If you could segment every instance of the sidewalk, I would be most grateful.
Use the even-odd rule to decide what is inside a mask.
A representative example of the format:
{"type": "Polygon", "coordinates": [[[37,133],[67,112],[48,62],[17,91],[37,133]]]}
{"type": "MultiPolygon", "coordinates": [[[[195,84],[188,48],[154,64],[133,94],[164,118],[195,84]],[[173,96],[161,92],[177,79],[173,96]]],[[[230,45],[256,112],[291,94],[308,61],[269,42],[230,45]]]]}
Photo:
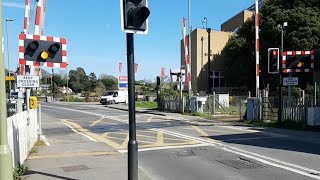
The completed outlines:
{"type": "MultiPolygon", "coordinates": [[[[25,164],[29,169],[29,173],[23,177],[23,179],[32,180],[62,179],[67,180],[104,180],[108,179],[112,180],[117,179],[127,179],[127,154],[121,154],[112,150],[113,149],[104,143],[91,141],[85,137],[74,132],[55,118],[43,114],[43,130],[46,137],[46,141],[51,145],[44,146],[39,148],[38,152],[29,156],[25,164]]],[[[139,179],[144,180],[150,180],[143,172],[139,171],[139,179]]]]}

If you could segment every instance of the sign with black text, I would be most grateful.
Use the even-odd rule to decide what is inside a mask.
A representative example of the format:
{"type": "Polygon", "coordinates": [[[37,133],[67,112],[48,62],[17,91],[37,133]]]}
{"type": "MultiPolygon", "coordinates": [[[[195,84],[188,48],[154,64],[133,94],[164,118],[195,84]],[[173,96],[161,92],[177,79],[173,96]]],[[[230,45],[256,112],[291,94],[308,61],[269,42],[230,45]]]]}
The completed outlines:
{"type": "Polygon", "coordinates": [[[17,78],[17,87],[22,88],[39,88],[40,86],[40,80],[39,76],[25,75],[18,75],[17,78]]]}

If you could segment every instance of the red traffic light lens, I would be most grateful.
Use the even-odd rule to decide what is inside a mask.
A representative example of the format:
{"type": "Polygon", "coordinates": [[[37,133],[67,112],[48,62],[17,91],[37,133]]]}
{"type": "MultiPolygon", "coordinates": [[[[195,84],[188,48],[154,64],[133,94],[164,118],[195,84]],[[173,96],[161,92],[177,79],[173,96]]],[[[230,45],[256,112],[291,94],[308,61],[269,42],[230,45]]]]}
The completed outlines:
{"type": "Polygon", "coordinates": [[[278,51],[274,50],[272,53],[273,56],[277,56],[278,55],[278,51]]]}

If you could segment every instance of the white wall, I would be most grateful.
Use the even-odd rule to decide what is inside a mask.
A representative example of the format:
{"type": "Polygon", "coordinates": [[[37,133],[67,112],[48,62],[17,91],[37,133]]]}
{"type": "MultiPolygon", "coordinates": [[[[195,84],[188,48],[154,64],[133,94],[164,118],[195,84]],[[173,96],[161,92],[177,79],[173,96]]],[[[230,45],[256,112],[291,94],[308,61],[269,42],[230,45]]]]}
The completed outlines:
{"type": "Polygon", "coordinates": [[[28,118],[28,112],[26,111],[17,114],[7,119],[8,135],[8,143],[12,152],[12,154],[13,166],[16,167],[24,163],[28,156],[30,151],[38,139],[38,121],[37,110],[33,109],[32,108],[29,112],[29,121],[28,118]]]}

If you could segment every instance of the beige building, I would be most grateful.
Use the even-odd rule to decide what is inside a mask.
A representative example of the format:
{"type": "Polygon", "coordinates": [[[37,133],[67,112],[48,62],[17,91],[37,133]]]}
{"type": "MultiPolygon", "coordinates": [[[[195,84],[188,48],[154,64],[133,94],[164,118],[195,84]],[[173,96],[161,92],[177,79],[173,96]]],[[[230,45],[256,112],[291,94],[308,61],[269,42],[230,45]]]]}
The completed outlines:
{"type": "MultiPolygon", "coordinates": [[[[198,28],[191,32],[191,65],[192,87],[193,92],[207,91],[209,88],[209,81],[211,81],[211,88],[209,89],[219,92],[228,92],[227,84],[224,80],[223,64],[223,56],[220,55],[229,39],[233,36],[235,31],[246,21],[254,15],[252,11],[245,10],[224,23],[221,26],[222,31],[212,30],[210,35],[211,43],[210,42],[211,49],[210,58],[211,56],[210,65],[210,73],[211,71],[210,79],[208,78],[209,74],[208,66],[208,33],[206,29],[198,28]]],[[[181,68],[185,70],[185,60],[183,42],[181,39],[181,68]]]]}

